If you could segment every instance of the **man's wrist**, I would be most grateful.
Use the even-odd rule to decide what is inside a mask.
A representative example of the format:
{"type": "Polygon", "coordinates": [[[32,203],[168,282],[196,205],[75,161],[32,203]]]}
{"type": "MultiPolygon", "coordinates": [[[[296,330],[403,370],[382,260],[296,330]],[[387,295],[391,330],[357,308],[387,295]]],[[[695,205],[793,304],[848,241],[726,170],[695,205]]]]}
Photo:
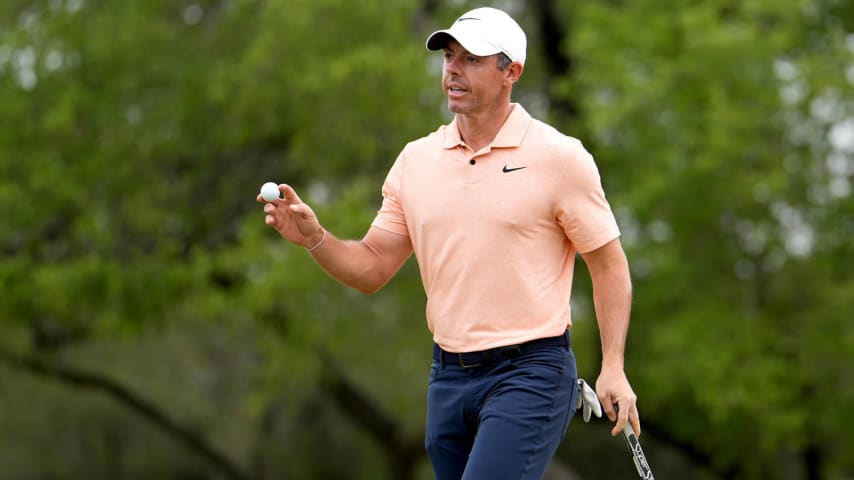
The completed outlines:
{"type": "Polygon", "coordinates": [[[611,369],[624,370],[624,359],[622,355],[618,355],[607,355],[603,356],[602,362],[601,366],[602,370],[611,369]]]}
{"type": "Polygon", "coordinates": [[[327,236],[327,232],[324,228],[320,228],[322,232],[319,238],[316,237],[312,239],[311,243],[306,247],[309,252],[313,251],[320,247],[326,240],[327,236]]]}

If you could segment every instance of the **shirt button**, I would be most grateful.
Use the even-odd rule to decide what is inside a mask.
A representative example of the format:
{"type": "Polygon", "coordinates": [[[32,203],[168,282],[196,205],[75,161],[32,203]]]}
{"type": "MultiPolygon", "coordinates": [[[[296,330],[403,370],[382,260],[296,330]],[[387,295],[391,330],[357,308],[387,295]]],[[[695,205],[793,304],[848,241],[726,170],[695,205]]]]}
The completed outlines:
{"type": "Polygon", "coordinates": [[[476,163],[477,162],[473,159],[472,159],[468,162],[472,165],[475,165],[476,163]]]}

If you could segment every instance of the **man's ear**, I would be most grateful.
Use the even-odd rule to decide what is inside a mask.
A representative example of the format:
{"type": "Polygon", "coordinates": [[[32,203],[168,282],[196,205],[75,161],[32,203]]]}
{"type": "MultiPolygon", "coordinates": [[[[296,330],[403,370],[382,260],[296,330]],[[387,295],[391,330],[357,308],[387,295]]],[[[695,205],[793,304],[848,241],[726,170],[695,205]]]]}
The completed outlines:
{"type": "Polygon", "coordinates": [[[514,84],[518,81],[522,74],[524,67],[521,63],[517,62],[513,62],[508,66],[506,71],[505,80],[509,82],[510,85],[514,84]]]}

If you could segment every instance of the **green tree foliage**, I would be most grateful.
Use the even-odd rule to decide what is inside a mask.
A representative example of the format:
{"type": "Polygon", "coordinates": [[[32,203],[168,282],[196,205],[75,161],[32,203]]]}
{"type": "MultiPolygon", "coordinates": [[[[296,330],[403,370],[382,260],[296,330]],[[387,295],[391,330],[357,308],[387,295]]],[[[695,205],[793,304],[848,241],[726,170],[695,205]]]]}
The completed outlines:
{"type": "Polygon", "coordinates": [[[852,15],[829,4],[802,2],[701,2],[684,9],[680,2],[634,2],[616,5],[599,4],[578,10],[578,36],[568,46],[583,63],[568,89],[581,89],[584,112],[600,164],[622,218],[636,279],[635,323],[629,362],[641,392],[656,392],[641,401],[650,424],[698,447],[711,458],[712,469],[742,478],[781,478],[795,466],[810,478],[832,478],[845,472],[843,452],[853,447],[848,436],[830,425],[850,423],[852,336],[849,326],[854,282],[843,266],[852,262],[852,206],[850,186],[852,158],[852,15]]]}
{"type": "MultiPolygon", "coordinates": [[[[292,183],[337,236],[359,238],[377,210],[381,180],[402,146],[448,120],[439,85],[441,59],[424,51],[425,37],[476,2],[347,2],[340,0],[236,0],[116,2],[89,0],[9,0],[0,4],[0,383],[0,462],[9,478],[431,478],[421,443],[430,340],[423,317],[424,295],[413,261],[380,293],[366,297],[333,282],[298,248],[288,246],[264,224],[256,189],[267,180],[292,183]]],[[[514,96],[538,116],[584,141],[597,160],[632,263],[636,297],[626,365],[640,400],[645,446],[661,478],[846,478],[853,473],[851,425],[854,295],[854,202],[850,201],[854,156],[854,7],[845,2],[817,1],[502,1],[530,33],[529,62],[514,96]]],[[[586,478],[629,478],[633,470],[618,440],[608,437],[605,426],[574,423],[558,457],[586,478]]],[[[573,339],[582,375],[592,381],[598,369],[598,336],[582,267],[573,294],[573,339]]]]}

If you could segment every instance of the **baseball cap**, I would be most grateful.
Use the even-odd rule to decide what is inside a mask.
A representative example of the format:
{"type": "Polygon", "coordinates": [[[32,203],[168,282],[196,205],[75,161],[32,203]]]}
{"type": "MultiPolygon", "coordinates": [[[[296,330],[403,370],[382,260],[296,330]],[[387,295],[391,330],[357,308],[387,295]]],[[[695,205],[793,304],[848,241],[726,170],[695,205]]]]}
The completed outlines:
{"type": "Polygon", "coordinates": [[[525,63],[527,42],[525,33],[515,20],[502,10],[489,7],[483,7],[466,12],[456,20],[450,28],[433,32],[428,38],[426,43],[427,49],[433,51],[443,49],[451,38],[457,41],[469,52],[478,56],[487,56],[499,53],[504,53],[514,62],[525,63]]]}

